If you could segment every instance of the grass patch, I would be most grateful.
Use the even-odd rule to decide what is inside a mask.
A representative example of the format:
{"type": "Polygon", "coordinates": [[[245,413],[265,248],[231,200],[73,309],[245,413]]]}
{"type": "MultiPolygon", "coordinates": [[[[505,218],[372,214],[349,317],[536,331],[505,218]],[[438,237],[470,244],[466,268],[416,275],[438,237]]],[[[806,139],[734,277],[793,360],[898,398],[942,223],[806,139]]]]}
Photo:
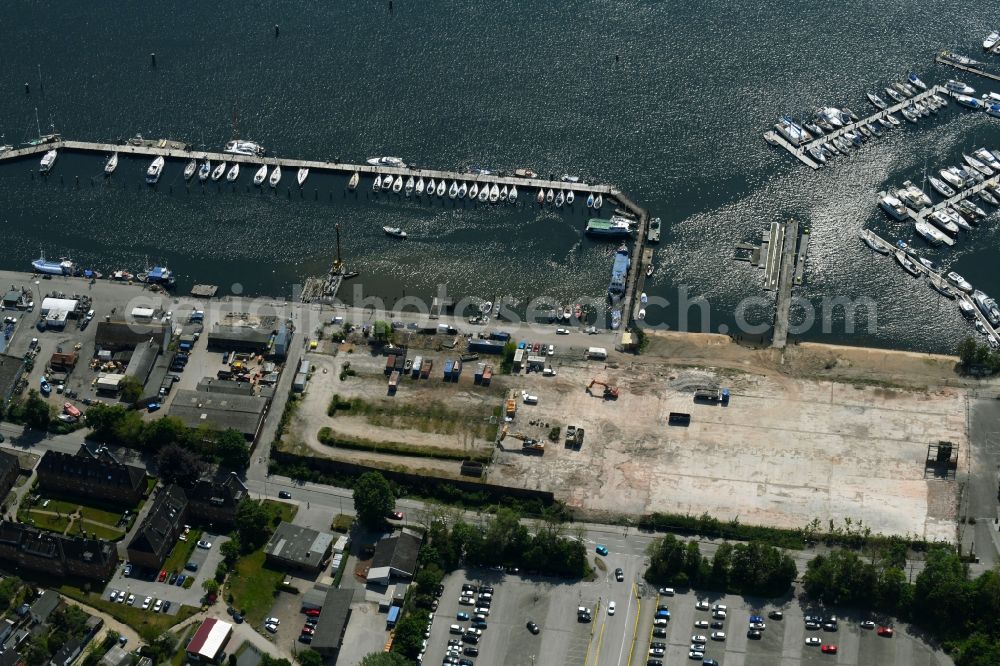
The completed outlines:
{"type": "Polygon", "coordinates": [[[263,506],[270,512],[276,512],[280,519],[286,522],[292,522],[297,513],[298,505],[269,499],[262,502],[263,506]]]}
{"type": "Polygon", "coordinates": [[[55,515],[44,513],[40,510],[28,510],[26,513],[28,518],[28,522],[41,529],[61,533],[63,533],[69,525],[70,519],[64,516],[60,517],[55,515]]]}
{"type": "Polygon", "coordinates": [[[284,576],[282,572],[265,568],[265,554],[262,548],[239,558],[228,580],[227,593],[232,595],[234,607],[245,612],[246,621],[252,626],[258,626],[268,614],[284,576]]]}
{"type": "Polygon", "coordinates": [[[178,642],[178,650],[172,657],[170,663],[171,666],[184,666],[187,661],[187,653],[185,648],[192,638],[196,628],[195,626],[191,626],[183,634],[178,642]]]}
{"type": "Polygon", "coordinates": [[[349,532],[354,519],[350,516],[342,514],[338,514],[334,518],[331,525],[331,529],[338,532],[345,533],[349,532]]]}
{"type": "Polygon", "coordinates": [[[110,511],[94,507],[80,505],[79,509],[81,516],[86,520],[90,522],[102,523],[108,526],[113,526],[117,524],[123,515],[122,511],[116,512],[110,511]]]}
{"type": "Polygon", "coordinates": [[[356,416],[363,416],[371,425],[393,428],[409,429],[427,433],[450,434],[461,432],[467,432],[478,438],[489,439],[489,422],[490,411],[488,407],[465,409],[461,411],[450,409],[442,401],[431,401],[414,404],[393,401],[377,402],[368,402],[359,398],[344,399],[335,394],[331,399],[327,412],[329,416],[334,417],[341,413],[356,416]]]}
{"type": "Polygon", "coordinates": [[[74,526],[74,530],[78,529],[82,524],[82,528],[89,536],[92,532],[98,539],[113,541],[120,539],[126,534],[120,530],[108,527],[102,523],[97,523],[87,520],[77,521],[74,526]]]}
{"type": "Polygon", "coordinates": [[[317,435],[319,441],[326,445],[344,449],[418,457],[463,461],[468,460],[483,462],[490,462],[492,451],[487,449],[474,453],[462,450],[439,447],[414,445],[395,442],[366,440],[358,438],[354,439],[347,439],[334,435],[330,427],[322,427],[317,435]]]}
{"type": "Polygon", "coordinates": [[[594,556],[594,561],[597,569],[607,572],[607,565],[602,558],[594,556]]]}
{"type": "Polygon", "coordinates": [[[185,564],[189,561],[190,557],[194,550],[196,542],[200,539],[201,534],[200,530],[192,529],[187,536],[187,541],[180,541],[179,539],[162,567],[169,572],[183,570],[185,564]]]}
{"type": "Polygon", "coordinates": [[[48,505],[44,506],[46,499],[44,497],[32,507],[40,510],[69,515],[76,512],[79,504],[74,502],[57,499],[48,499],[48,505]]]}
{"type": "Polygon", "coordinates": [[[137,631],[145,641],[150,642],[176,624],[182,622],[196,613],[199,609],[185,605],[181,606],[176,615],[171,615],[143,610],[139,607],[116,603],[101,598],[98,594],[84,592],[78,588],[68,585],[64,585],[59,588],[60,593],[96,609],[104,612],[137,631]]]}
{"type": "Polygon", "coordinates": [[[144,494],[147,498],[151,492],[156,485],[158,481],[157,477],[147,477],[146,482],[146,489],[144,494]]]}

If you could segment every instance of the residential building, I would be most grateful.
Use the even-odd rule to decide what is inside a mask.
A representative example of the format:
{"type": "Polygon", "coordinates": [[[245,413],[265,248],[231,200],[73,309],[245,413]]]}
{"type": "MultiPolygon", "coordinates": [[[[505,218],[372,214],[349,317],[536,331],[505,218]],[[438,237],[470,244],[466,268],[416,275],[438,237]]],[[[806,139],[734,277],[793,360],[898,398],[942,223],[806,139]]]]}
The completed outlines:
{"type": "Polygon", "coordinates": [[[186,648],[188,658],[193,661],[208,663],[218,663],[232,635],[233,625],[215,618],[209,618],[203,621],[186,648]]]}
{"type": "Polygon", "coordinates": [[[132,540],[127,549],[128,558],[131,563],[144,568],[159,570],[168,556],[183,528],[188,502],[186,494],[183,489],[176,485],[171,485],[161,489],[154,500],[153,504],[132,540]]]}
{"type": "Polygon", "coordinates": [[[13,396],[14,390],[24,371],[24,359],[15,357],[5,354],[0,354],[0,405],[6,405],[13,396]]]}
{"type": "Polygon", "coordinates": [[[146,474],[143,468],[118,462],[109,452],[87,455],[73,455],[50,450],[45,452],[37,468],[39,487],[44,491],[57,494],[98,499],[130,508],[138,504],[146,491],[146,474]]]}
{"type": "Polygon", "coordinates": [[[13,487],[15,483],[20,470],[19,462],[16,456],[0,450],[0,503],[3,503],[8,494],[13,487]]]}
{"type": "Polygon", "coordinates": [[[53,576],[63,576],[102,581],[110,580],[119,560],[114,543],[77,536],[66,536],[38,529],[25,524],[3,521],[0,525],[0,561],[12,568],[19,566],[29,570],[41,571],[53,576]]]}
{"type": "Polygon", "coordinates": [[[299,569],[314,573],[325,567],[329,560],[334,539],[332,533],[322,532],[282,521],[265,547],[265,553],[267,562],[277,566],[299,569]]]}
{"type": "Polygon", "coordinates": [[[61,600],[57,592],[50,590],[45,590],[31,605],[29,612],[32,622],[39,624],[44,624],[59,605],[61,600]]]}
{"type": "Polygon", "coordinates": [[[248,497],[248,488],[234,472],[212,479],[201,479],[190,488],[185,491],[188,501],[188,511],[192,519],[216,525],[232,525],[235,521],[236,511],[242,501],[248,497]]]}
{"type": "Polygon", "coordinates": [[[422,539],[419,535],[409,530],[403,529],[392,536],[381,539],[376,546],[370,570],[367,578],[368,582],[374,582],[388,585],[391,581],[406,580],[411,580],[416,570],[417,558],[422,539]]]}

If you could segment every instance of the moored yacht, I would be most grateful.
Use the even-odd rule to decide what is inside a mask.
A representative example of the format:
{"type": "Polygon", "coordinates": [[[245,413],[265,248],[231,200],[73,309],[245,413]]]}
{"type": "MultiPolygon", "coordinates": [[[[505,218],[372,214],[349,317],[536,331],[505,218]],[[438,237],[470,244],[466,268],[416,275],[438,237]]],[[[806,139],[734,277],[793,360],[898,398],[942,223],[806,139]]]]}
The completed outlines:
{"type": "Polygon", "coordinates": [[[441,197],[445,194],[446,188],[446,184],[444,179],[441,179],[438,183],[436,191],[437,197],[441,197]]]}
{"type": "MultiPolygon", "coordinates": [[[[114,152],[108,159],[105,165],[104,170],[105,175],[110,175],[114,172],[117,167],[118,163],[118,153],[114,152]]],[[[187,173],[186,169],[184,173],[187,173]]]]}
{"type": "Polygon", "coordinates": [[[979,148],[973,151],[973,155],[996,171],[1000,171],[1000,162],[992,152],[985,148],[979,148]]]}
{"type": "Polygon", "coordinates": [[[303,187],[304,183],[309,175],[309,169],[304,167],[298,169],[297,174],[297,183],[300,188],[303,187]]]}
{"type": "Polygon", "coordinates": [[[955,189],[960,189],[966,186],[966,179],[964,178],[956,167],[949,167],[940,170],[939,173],[943,179],[955,189]]]}
{"type": "Polygon", "coordinates": [[[239,174],[240,168],[238,163],[234,163],[227,173],[226,177],[228,182],[233,182],[237,179],[239,174]]]}
{"type": "Polygon", "coordinates": [[[227,168],[227,162],[223,162],[218,164],[212,172],[211,177],[213,181],[217,181],[221,179],[225,173],[227,168]]]}
{"type": "Polygon", "coordinates": [[[402,176],[397,176],[394,180],[392,184],[392,192],[396,194],[400,193],[403,187],[403,181],[402,176]]]}
{"type": "Polygon", "coordinates": [[[383,191],[387,191],[392,188],[394,179],[393,175],[389,174],[384,176],[383,175],[381,187],[383,191]]]}
{"type": "Polygon", "coordinates": [[[923,220],[921,220],[915,223],[915,229],[918,234],[933,245],[945,244],[950,246],[954,244],[954,240],[950,237],[932,225],[923,220]]]}
{"type": "Polygon", "coordinates": [[[883,100],[877,95],[872,93],[866,93],[867,98],[874,107],[880,110],[887,108],[887,103],[883,100]]]}
{"type": "Polygon", "coordinates": [[[918,276],[920,272],[916,265],[902,249],[896,249],[894,252],[894,257],[904,270],[914,276],[918,276]]]}
{"type": "Polygon", "coordinates": [[[918,76],[915,72],[910,72],[908,75],[908,80],[909,84],[921,90],[927,90],[927,86],[918,76]]]}
{"type": "Polygon", "coordinates": [[[1000,31],[993,30],[984,40],[983,43],[983,49],[987,51],[991,50],[999,44],[1000,44],[1000,31]]]}
{"type": "Polygon", "coordinates": [[[927,218],[929,220],[940,229],[952,235],[957,235],[959,232],[959,228],[948,213],[942,210],[938,210],[931,213],[927,218]]]}
{"type": "Polygon", "coordinates": [[[470,200],[475,200],[479,193],[479,187],[478,183],[474,182],[470,188],[469,187],[468,196],[470,200]]]}
{"type": "Polygon", "coordinates": [[[967,293],[971,293],[973,289],[972,285],[959,274],[957,272],[951,271],[945,275],[947,281],[961,291],[967,293]]]}
{"type": "Polygon", "coordinates": [[[282,175],[280,164],[275,164],[274,168],[271,173],[269,179],[269,184],[271,188],[276,188],[279,183],[281,179],[282,175]]]}
{"type": "Polygon", "coordinates": [[[975,89],[962,82],[955,80],[948,80],[945,85],[945,87],[949,92],[967,95],[971,95],[975,93],[975,89]]]}
{"type": "Polygon", "coordinates": [[[985,107],[981,100],[970,95],[960,94],[952,94],[956,102],[961,105],[974,110],[983,110],[985,107]]]}
{"type": "Polygon", "coordinates": [[[187,164],[184,169],[183,176],[185,180],[190,180],[196,172],[197,168],[197,162],[195,159],[191,159],[187,164]]]}
{"type": "Polygon", "coordinates": [[[969,166],[978,171],[987,177],[994,175],[993,169],[977,159],[968,155],[963,153],[962,158],[969,166]]]}
{"type": "Polygon", "coordinates": [[[418,195],[422,195],[425,189],[425,183],[423,177],[420,177],[417,181],[415,187],[415,193],[418,195]]]}
{"type": "Polygon", "coordinates": [[[226,144],[224,152],[232,154],[237,154],[241,155],[262,157],[266,152],[263,146],[253,141],[234,139],[226,144]]]}
{"type": "Polygon", "coordinates": [[[946,198],[949,198],[955,195],[955,190],[946,183],[935,177],[932,176],[927,179],[930,185],[937,193],[946,198]]]}
{"type": "Polygon", "coordinates": [[[208,179],[212,171],[211,162],[207,160],[203,162],[198,172],[198,176],[199,180],[203,182],[208,179]]]}
{"type": "Polygon", "coordinates": [[[383,226],[382,228],[385,234],[394,237],[398,238],[403,239],[407,238],[407,233],[398,227],[383,226]]]}
{"type": "Polygon", "coordinates": [[[262,165],[256,172],[253,179],[254,186],[261,186],[267,176],[268,169],[266,165],[262,165]]]}
{"type": "Polygon", "coordinates": [[[375,166],[386,166],[404,168],[408,166],[401,158],[389,156],[385,156],[381,157],[373,157],[367,159],[367,164],[375,166]]]}
{"type": "Polygon", "coordinates": [[[885,89],[886,94],[895,102],[900,103],[905,100],[905,96],[893,88],[887,86],[885,89]]]}
{"type": "Polygon", "coordinates": [[[156,184],[161,176],[165,161],[164,157],[158,155],[152,162],[147,169],[146,176],[146,183],[150,185],[156,184]]]}
{"type": "Polygon", "coordinates": [[[517,190],[516,185],[512,185],[508,194],[508,202],[513,203],[516,201],[518,193],[517,190]]]}
{"type": "Polygon", "coordinates": [[[489,194],[489,199],[490,203],[497,203],[499,199],[500,194],[499,187],[495,182],[491,188],[489,194]]]}
{"type": "Polygon", "coordinates": [[[449,198],[454,199],[458,196],[459,188],[456,181],[452,181],[450,186],[448,190],[448,194],[449,198]]]}
{"type": "Polygon", "coordinates": [[[411,175],[405,183],[405,194],[408,198],[413,191],[415,187],[415,180],[411,175]]]}
{"type": "Polygon", "coordinates": [[[53,166],[57,158],[58,154],[57,150],[53,149],[46,152],[40,161],[39,172],[41,174],[48,173],[53,166]]]}

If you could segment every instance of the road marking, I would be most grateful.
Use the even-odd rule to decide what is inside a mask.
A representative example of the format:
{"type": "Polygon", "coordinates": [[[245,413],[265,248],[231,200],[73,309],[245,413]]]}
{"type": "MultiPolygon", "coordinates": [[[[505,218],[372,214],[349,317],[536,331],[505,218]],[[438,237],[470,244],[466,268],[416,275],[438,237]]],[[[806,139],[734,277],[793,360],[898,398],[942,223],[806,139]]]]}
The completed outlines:
{"type": "MultiPolygon", "coordinates": [[[[633,581],[632,588],[632,593],[635,595],[637,604],[637,611],[632,640],[630,646],[628,661],[626,662],[627,666],[631,666],[635,642],[637,637],[638,627],[641,615],[641,599],[638,594],[637,587],[633,581]]],[[[631,598],[630,596],[629,611],[631,607],[631,598]]],[[[619,659],[619,665],[621,661],[621,653],[619,659]]],[[[623,648],[624,646],[624,638],[623,640],[623,648]]]]}

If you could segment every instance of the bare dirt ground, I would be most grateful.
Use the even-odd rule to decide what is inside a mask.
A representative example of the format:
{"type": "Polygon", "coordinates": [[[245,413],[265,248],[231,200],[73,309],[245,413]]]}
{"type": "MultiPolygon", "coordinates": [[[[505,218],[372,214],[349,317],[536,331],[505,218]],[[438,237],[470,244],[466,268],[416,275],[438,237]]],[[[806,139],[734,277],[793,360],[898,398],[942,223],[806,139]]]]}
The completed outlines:
{"type": "Polygon", "coordinates": [[[298,447],[320,455],[447,476],[458,476],[458,462],[335,449],[319,443],[315,433],[325,424],[342,435],[414,444],[477,449],[490,446],[461,430],[448,434],[418,429],[403,421],[374,424],[365,416],[326,416],[330,395],[417,405],[433,400],[445,402],[449,409],[489,411],[500,404],[507,389],[539,395],[539,405],[518,404],[518,414],[508,430],[548,442],[543,456],[522,454],[520,442],[508,436],[488,473],[490,483],[550,491],[582,515],[602,517],[663,511],[737,519],[749,523],[801,528],[817,518],[823,527],[861,524],[876,533],[913,535],[929,539],[955,540],[957,483],[924,478],[928,444],[948,440],[960,446],[959,471],[968,470],[967,391],[997,392],[998,383],[958,378],[953,357],[812,344],[795,345],[784,351],[745,349],[724,336],[656,333],[643,356],[612,354],[607,361],[585,361],[572,348],[549,359],[558,376],[527,375],[498,377],[488,390],[473,385],[470,364],[458,385],[441,382],[440,367],[449,350],[432,351],[436,373],[430,380],[403,380],[395,397],[386,397],[385,357],[372,357],[365,352],[309,355],[318,366],[291,434],[298,447]],[[586,429],[585,443],[578,452],[547,440],[549,429],[572,424],[586,429]],[[729,387],[732,397],[729,406],[693,403],[695,386],[729,387]],[[621,397],[613,402],[588,394],[584,388],[593,377],[620,386],[621,397]],[[668,427],[669,412],[691,413],[690,427],[668,427]],[[359,376],[338,381],[342,362],[349,361],[359,376]]]}

